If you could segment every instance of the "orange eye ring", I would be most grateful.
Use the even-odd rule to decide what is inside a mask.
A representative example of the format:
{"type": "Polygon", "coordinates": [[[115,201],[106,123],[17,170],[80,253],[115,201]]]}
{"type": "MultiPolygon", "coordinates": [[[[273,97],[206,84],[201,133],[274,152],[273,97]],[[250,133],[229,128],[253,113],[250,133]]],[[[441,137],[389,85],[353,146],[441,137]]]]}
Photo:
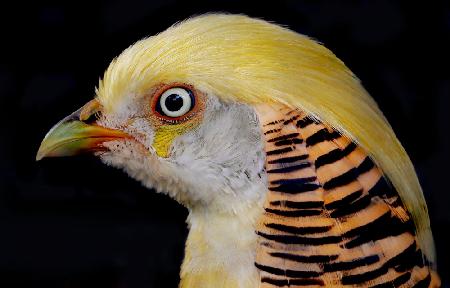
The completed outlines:
{"type": "Polygon", "coordinates": [[[160,88],[153,96],[151,106],[153,114],[163,121],[170,124],[174,124],[186,121],[192,118],[198,108],[196,91],[191,86],[186,84],[175,83],[170,85],[166,85],[160,88]]]}

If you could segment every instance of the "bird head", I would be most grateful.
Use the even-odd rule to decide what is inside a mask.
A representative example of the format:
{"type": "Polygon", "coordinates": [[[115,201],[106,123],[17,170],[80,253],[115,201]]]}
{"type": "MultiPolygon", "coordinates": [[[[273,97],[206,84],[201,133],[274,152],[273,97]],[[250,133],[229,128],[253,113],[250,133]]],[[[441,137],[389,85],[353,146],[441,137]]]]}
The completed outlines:
{"type": "Polygon", "coordinates": [[[127,49],[111,63],[97,89],[95,98],[54,126],[44,138],[36,158],[74,155],[84,152],[92,152],[107,164],[124,170],[147,187],[166,193],[189,208],[201,207],[218,211],[236,212],[240,207],[255,205],[262,201],[266,186],[264,142],[256,109],[257,104],[267,92],[261,90],[261,84],[267,79],[277,77],[270,67],[277,64],[284,51],[274,45],[277,39],[263,39],[250,35],[268,33],[284,42],[284,46],[291,45],[279,32],[289,35],[294,33],[263,21],[237,15],[205,15],[180,23],[160,34],[141,40],[127,49]]]}
{"type": "MultiPolygon", "coordinates": [[[[198,17],[182,22],[157,35],[139,41],[127,49],[110,64],[98,86],[94,99],[53,127],[42,142],[37,158],[74,155],[82,152],[91,151],[107,164],[124,169],[131,176],[150,188],[166,193],[187,207],[207,207],[216,211],[236,211],[242,206],[258,204],[262,201],[266,185],[264,143],[256,108],[259,103],[273,102],[286,96],[285,92],[294,82],[284,77],[291,70],[298,75],[299,64],[320,66],[320,53],[331,54],[327,49],[305,37],[298,38],[298,34],[270,23],[240,15],[222,15],[212,14],[198,17]],[[291,50],[291,45],[306,45],[304,53],[310,53],[315,57],[296,57],[296,64],[291,62],[297,52],[291,50]]],[[[335,65],[344,66],[336,58],[335,65]]]]}
{"type": "Polygon", "coordinates": [[[37,154],[38,160],[44,157],[74,155],[84,151],[92,151],[106,164],[120,168],[149,188],[166,193],[189,208],[233,213],[248,206],[262,205],[267,187],[267,181],[264,166],[265,159],[264,140],[260,122],[260,105],[271,106],[281,105],[302,110],[326,123],[357,143],[369,154],[393,183],[415,220],[419,230],[429,225],[421,189],[409,159],[378,107],[349,69],[331,52],[316,41],[275,24],[241,15],[208,14],[183,21],[156,35],[136,42],[111,62],[97,88],[95,98],[83,107],[54,126],[45,137],[37,154]]]}

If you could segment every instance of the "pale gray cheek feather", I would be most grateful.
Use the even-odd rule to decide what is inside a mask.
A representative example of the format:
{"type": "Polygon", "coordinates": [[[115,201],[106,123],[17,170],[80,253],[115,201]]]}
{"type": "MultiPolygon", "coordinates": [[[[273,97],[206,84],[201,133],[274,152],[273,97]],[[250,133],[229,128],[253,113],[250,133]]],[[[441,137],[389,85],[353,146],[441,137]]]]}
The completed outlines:
{"type": "MultiPolygon", "coordinates": [[[[170,157],[166,159],[158,157],[154,154],[145,156],[140,151],[139,144],[128,141],[117,141],[109,143],[111,151],[100,156],[105,163],[124,169],[130,176],[140,181],[146,186],[168,194],[181,203],[189,207],[200,206],[216,209],[237,212],[244,207],[254,205],[263,201],[266,192],[267,178],[264,169],[265,154],[262,134],[256,113],[253,108],[243,104],[229,103],[222,103],[215,97],[209,97],[202,123],[195,129],[175,139],[171,148],[170,157]]],[[[137,130],[147,130],[143,123],[137,130]]],[[[148,142],[143,145],[148,147],[148,142]]],[[[153,133],[150,138],[153,139],[153,133]]]]}
{"type": "Polygon", "coordinates": [[[192,197],[199,198],[209,205],[218,205],[223,204],[236,206],[238,202],[242,204],[254,204],[264,196],[266,181],[266,175],[264,169],[265,155],[261,129],[254,109],[244,104],[222,103],[212,96],[209,100],[202,124],[196,129],[176,139],[174,143],[170,161],[185,171],[184,183],[190,182],[194,189],[189,191],[192,197]]]}

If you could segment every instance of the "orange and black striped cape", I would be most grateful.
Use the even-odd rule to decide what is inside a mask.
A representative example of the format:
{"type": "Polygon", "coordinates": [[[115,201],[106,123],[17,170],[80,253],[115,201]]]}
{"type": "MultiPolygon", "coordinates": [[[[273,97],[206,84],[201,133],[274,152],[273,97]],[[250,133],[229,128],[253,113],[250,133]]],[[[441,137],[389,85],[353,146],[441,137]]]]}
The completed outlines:
{"type": "Polygon", "coordinates": [[[317,286],[340,287],[440,287],[440,281],[418,246],[412,221],[395,189],[383,175],[381,171],[360,147],[327,125],[297,109],[293,110],[286,107],[277,107],[275,113],[260,115],[266,144],[266,168],[270,190],[264,205],[265,211],[257,226],[258,248],[255,265],[261,272],[261,287],[294,287],[317,286]]]}

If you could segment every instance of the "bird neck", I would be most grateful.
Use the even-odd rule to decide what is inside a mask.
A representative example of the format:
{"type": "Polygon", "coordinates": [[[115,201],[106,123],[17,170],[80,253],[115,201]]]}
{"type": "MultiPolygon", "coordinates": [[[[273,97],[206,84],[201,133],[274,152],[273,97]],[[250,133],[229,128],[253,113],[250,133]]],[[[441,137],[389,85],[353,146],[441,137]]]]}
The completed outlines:
{"type": "Polygon", "coordinates": [[[216,213],[200,209],[191,211],[187,220],[190,230],[186,244],[185,256],[181,270],[181,278],[180,287],[184,288],[199,287],[259,287],[259,274],[254,264],[257,241],[257,235],[255,234],[256,224],[263,211],[261,203],[250,207],[246,207],[238,213],[216,213]]]}

